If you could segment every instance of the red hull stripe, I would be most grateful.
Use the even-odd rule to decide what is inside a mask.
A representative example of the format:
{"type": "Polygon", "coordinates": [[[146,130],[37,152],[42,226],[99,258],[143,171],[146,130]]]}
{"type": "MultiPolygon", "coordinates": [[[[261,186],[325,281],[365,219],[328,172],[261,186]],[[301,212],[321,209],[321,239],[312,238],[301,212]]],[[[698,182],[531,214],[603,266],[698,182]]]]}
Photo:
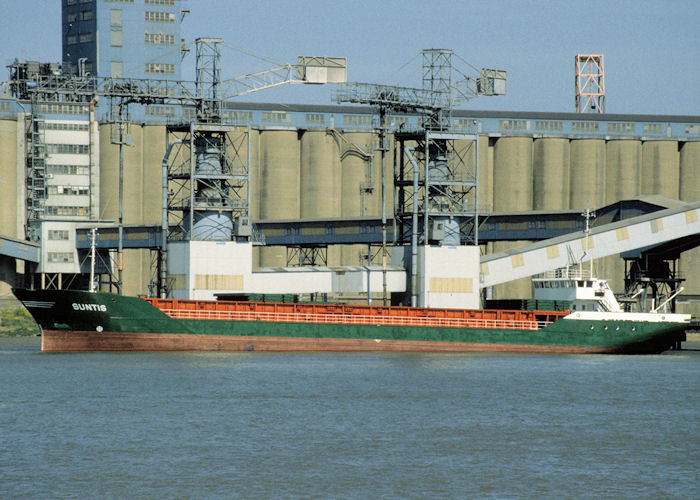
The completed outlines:
{"type": "Polygon", "coordinates": [[[553,353],[606,353],[613,352],[611,348],[572,346],[453,342],[362,339],[273,337],[182,334],[124,333],[116,332],[64,331],[46,330],[42,334],[42,351],[64,352],[69,351],[246,351],[303,352],[476,352],[553,353]]]}

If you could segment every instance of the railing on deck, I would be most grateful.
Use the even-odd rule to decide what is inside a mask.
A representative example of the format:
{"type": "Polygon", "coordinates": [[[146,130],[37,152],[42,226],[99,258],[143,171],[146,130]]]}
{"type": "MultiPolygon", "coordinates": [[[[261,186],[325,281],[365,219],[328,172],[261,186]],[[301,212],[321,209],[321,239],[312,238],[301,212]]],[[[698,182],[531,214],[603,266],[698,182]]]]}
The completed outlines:
{"type": "Polygon", "coordinates": [[[345,305],[268,303],[216,301],[205,301],[149,298],[145,299],[170,317],[181,319],[276,322],[297,323],[352,324],[462,328],[480,328],[537,330],[566,315],[569,312],[440,309],[396,307],[351,306],[345,305]]]}

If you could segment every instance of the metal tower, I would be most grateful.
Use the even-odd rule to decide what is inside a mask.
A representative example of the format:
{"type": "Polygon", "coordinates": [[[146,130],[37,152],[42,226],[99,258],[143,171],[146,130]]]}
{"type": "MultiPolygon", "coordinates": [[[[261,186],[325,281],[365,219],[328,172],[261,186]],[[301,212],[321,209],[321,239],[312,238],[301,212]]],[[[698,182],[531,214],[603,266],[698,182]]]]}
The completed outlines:
{"type": "Polygon", "coordinates": [[[575,58],[575,112],[580,113],[592,112],[605,113],[605,89],[604,74],[603,55],[594,55],[578,54],[575,58]]]}
{"type": "Polygon", "coordinates": [[[196,40],[197,65],[196,69],[197,111],[198,123],[171,125],[166,128],[168,149],[164,163],[167,159],[167,206],[170,238],[190,240],[231,240],[235,233],[234,222],[242,228],[248,226],[240,236],[249,236],[249,160],[248,127],[221,125],[221,101],[218,91],[220,83],[220,39],[200,38],[196,40]],[[176,154],[171,154],[170,148],[177,146],[176,154]]]}
{"type": "MultiPolygon", "coordinates": [[[[423,89],[356,83],[337,86],[334,97],[337,102],[361,103],[377,106],[380,118],[380,138],[387,137],[386,115],[394,113],[420,113],[424,115],[420,130],[395,132],[394,159],[395,213],[397,244],[411,246],[414,260],[418,245],[438,244],[443,245],[478,245],[478,134],[450,133],[452,105],[465,102],[479,95],[501,95],[505,93],[505,72],[482,69],[479,78],[466,77],[457,83],[452,82],[452,51],[445,49],[429,49],[423,51],[423,89]]],[[[416,289],[412,293],[412,305],[416,305],[416,289]]]]}

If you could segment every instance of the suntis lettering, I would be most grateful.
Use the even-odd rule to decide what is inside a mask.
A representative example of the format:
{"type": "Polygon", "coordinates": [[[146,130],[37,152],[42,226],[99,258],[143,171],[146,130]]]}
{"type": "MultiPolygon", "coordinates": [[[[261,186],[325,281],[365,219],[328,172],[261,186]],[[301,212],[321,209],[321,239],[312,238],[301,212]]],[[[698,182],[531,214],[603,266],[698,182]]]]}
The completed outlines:
{"type": "Polygon", "coordinates": [[[107,310],[106,305],[95,304],[77,303],[71,303],[74,310],[79,311],[77,310],[84,311],[97,311],[106,312],[107,310]]]}

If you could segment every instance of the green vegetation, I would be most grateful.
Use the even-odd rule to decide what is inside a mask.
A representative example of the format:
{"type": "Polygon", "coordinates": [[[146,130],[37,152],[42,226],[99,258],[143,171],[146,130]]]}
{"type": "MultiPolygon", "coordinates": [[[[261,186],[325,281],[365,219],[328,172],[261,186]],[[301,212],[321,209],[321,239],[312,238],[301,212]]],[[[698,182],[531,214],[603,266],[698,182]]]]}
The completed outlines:
{"type": "Polygon", "coordinates": [[[40,331],[38,326],[27,311],[23,308],[10,309],[0,310],[0,336],[29,336],[38,335],[40,331]]]}

